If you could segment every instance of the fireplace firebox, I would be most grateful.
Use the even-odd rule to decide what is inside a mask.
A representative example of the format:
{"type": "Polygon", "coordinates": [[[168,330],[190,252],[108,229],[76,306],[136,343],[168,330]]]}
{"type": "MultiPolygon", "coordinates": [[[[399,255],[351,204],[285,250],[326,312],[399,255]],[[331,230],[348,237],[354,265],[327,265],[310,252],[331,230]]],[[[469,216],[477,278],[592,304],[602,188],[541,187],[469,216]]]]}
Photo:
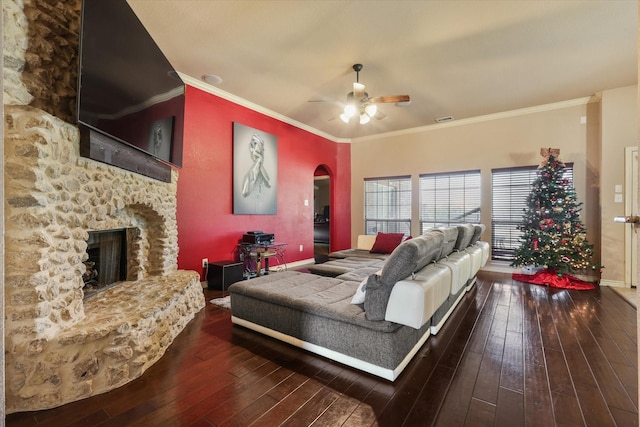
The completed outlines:
{"type": "Polygon", "coordinates": [[[117,229],[94,231],[90,231],[87,243],[87,249],[88,259],[84,262],[86,269],[83,279],[84,284],[83,289],[85,299],[92,297],[105,290],[110,288],[127,279],[128,244],[136,229],[132,228],[117,229]]]}

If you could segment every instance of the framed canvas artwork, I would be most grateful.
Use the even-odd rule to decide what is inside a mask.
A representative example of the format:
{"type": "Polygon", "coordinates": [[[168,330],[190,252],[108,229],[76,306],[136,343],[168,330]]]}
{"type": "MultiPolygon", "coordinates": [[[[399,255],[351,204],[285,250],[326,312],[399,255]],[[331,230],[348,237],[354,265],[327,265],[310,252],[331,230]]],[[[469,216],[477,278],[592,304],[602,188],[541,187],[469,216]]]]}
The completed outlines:
{"type": "Polygon", "coordinates": [[[234,122],[233,127],[233,214],[263,214],[268,215],[277,213],[277,167],[278,163],[277,152],[277,136],[234,122]]]}

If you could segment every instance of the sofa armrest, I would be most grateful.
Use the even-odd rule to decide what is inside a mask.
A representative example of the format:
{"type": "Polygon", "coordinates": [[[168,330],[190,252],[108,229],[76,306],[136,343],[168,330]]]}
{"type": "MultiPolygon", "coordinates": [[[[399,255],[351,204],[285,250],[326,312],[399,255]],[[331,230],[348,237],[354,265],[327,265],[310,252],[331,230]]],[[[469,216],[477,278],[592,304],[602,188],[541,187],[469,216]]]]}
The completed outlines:
{"type": "Polygon", "coordinates": [[[426,324],[436,311],[446,300],[450,293],[452,276],[450,269],[437,267],[434,263],[425,267],[417,273],[414,279],[410,277],[396,282],[392,290],[386,310],[385,320],[419,329],[426,324]]]}

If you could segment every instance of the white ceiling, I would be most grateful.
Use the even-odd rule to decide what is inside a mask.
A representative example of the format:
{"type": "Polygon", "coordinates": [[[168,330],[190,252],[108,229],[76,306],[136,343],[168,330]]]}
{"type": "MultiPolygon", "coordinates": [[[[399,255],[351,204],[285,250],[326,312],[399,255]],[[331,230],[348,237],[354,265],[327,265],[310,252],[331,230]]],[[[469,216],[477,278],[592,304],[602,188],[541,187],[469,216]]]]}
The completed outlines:
{"type": "Polygon", "coordinates": [[[127,0],[177,71],[198,80],[205,73],[218,74],[224,81],[213,90],[228,93],[339,139],[353,138],[434,124],[436,118],[447,116],[461,119],[585,97],[603,90],[637,84],[638,0],[458,1],[349,1],[149,0],[127,0]],[[343,123],[338,117],[355,80],[354,62],[365,65],[359,77],[370,96],[409,94],[412,101],[409,106],[378,105],[386,117],[364,125],[343,123]]]}

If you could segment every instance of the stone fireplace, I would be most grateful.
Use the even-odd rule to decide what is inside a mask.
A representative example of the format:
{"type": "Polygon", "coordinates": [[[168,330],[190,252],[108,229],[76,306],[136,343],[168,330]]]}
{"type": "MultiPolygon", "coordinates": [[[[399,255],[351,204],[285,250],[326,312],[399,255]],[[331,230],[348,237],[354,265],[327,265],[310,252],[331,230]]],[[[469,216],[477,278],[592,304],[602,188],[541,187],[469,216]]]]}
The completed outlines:
{"type": "MultiPolygon", "coordinates": [[[[73,123],[73,101],[75,94],[75,51],[77,55],[78,1],[10,0],[4,2],[4,61],[5,287],[5,342],[6,412],[46,409],[114,389],[138,377],[162,356],[169,345],[205,304],[198,272],[177,270],[178,238],[176,215],[177,171],[173,171],[171,183],[164,183],[87,159],[79,156],[79,130],[73,123]],[[87,272],[88,248],[96,243],[89,238],[106,230],[135,230],[126,240],[126,280],[85,300],[83,277],[87,272]]],[[[105,252],[116,250],[107,245],[102,248],[105,252]]]]}

